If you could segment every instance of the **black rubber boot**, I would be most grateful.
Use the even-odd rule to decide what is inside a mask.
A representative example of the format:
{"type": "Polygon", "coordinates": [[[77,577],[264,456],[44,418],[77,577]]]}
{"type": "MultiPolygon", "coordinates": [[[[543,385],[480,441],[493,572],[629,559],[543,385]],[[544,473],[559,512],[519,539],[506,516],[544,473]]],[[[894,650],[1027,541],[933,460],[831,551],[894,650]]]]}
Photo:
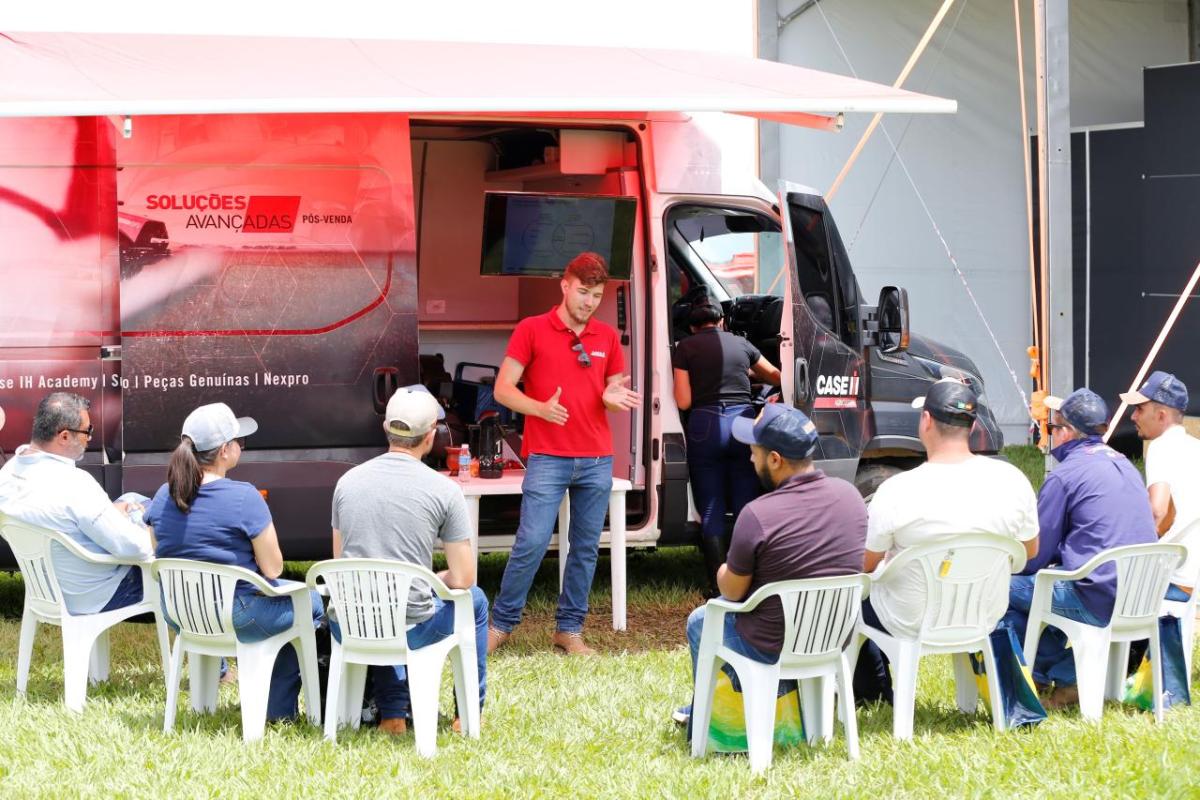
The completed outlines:
{"type": "Polygon", "coordinates": [[[718,537],[700,536],[700,548],[704,558],[706,575],[709,585],[709,592],[708,597],[713,598],[720,596],[720,592],[717,586],[716,576],[721,565],[725,563],[727,552],[727,543],[724,537],[718,537]]]}

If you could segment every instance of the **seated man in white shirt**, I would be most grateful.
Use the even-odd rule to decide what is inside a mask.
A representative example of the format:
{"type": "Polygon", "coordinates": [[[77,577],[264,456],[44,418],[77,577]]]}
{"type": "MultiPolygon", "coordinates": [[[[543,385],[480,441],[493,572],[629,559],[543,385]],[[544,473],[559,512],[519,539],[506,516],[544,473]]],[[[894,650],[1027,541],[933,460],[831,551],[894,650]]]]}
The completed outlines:
{"type": "Polygon", "coordinates": [[[1185,384],[1169,372],[1154,371],[1137,391],[1122,394],[1121,399],[1133,407],[1132,418],[1140,438],[1149,442],[1145,457],[1145,477],[1156,528],[1161,541],[1183,544],[1187,549],[1187,560],[1173,576],[1166,596],[1168,600],[1187,601],[1200,574],[1200,526],[1190,528],[1200,517],[1200,441],[1187,434],[1182,422],[1190,401],[1185,384]]]}
{"type": "MultiPolygon", "coordinates": [[[[72,393],[54,392],[40,401],[35,416],[30,444],[22,445],[0,470],[0,512],[23,522],[64,533],[92,552],[130,558],[149,558],[153,552],[149,531],[128,520],[129,504],[111,502],[97,480],[74,464],[83,456],[92,433],[88,399],[72,393]]],[[[88,563],[57,546],[52,549],[54,564],[68,610],[75,615],[110,610],[142,601],[142,582],[140,570],[128,565],[116,566],[88,563]]]]}
{"type": "MultiPolygon", "coordinates": [[[[1039,528],[1035,495],[1027,478],[1020,470],[1005,461],[972,454],[969,438],[977,413],[977,397],[970,387],[949,378],[933,383],[925,397],[913,401],[914,407],[922,407],[918,434],[927,451],[925,464],[887,479],[877,490],[869,506],[864,572],[872,572],[886,557],[891,558],[902,551],[949,535],[969,533],[993,533],[1008,536],[1023,543],[1028,558],[1037,554],[1039,528]]],[[[923,578],[915,566],[886,585],[874,585],[862,611],[864,622],[894,635],[914,636],[919,630],[926,603],[923,578]]],[[[876,665],[864,667],[877,681],[891,683],[881,658],[876,665]]],[[[889,697],[886,684],[863,696],[889,697]]],[[[1007,592],[1003,593],[998,611],[1002,613],[1007,607],[1007,592]]],[[[864,682],[870,679],[860,669],[855,681],[864,682]]],[[[865,657],[880,659],[875,650],[864,650],[865,657]]]]}

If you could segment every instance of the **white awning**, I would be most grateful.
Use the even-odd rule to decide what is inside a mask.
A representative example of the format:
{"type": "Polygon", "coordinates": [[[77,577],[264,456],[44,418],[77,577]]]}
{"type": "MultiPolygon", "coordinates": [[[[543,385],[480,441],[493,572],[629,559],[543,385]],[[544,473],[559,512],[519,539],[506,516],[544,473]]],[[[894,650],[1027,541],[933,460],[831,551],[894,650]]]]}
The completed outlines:
{"type": "Polygon", "coordinates": [[[346,39],[187,36],[134,34],[3,33],[0,42],[0,116],[164,115],[168,114],[354,112],[453,113],[551,113],[624,112],[633,113],[721,111],[823,128],[828,119],[814,116],[853,112],[931,113],[956,111],[956,102],[829,73],[745,57],[697,52],[647,49],[346,39]]]}

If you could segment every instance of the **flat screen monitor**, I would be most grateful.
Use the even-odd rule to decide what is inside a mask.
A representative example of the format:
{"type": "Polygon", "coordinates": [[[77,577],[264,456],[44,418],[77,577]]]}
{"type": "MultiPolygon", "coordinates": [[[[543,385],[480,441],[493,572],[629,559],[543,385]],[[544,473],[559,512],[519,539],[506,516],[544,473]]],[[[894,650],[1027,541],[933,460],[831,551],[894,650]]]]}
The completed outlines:
{"type": "Polygon", "coordinates": [[[611,279],[622,280],[630,279],[636,208],[636,198],[594,195],[486,192],[485,201],[481,275],[548,277],[559,277],[573,258],[583,252],[596,252],[606,260],[611,279]]]}

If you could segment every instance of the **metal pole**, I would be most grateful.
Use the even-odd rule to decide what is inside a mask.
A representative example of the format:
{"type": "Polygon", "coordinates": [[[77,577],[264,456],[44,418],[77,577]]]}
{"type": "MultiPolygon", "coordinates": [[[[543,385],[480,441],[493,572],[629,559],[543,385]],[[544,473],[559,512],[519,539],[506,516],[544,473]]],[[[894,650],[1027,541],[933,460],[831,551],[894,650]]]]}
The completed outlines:
{"type": "Polygon", "coordinates": [[[1064,397],[1073,387],[1072,253],[1069,70],[1068,0],[1035,0],[1035,34],[1037,73],[1040,238],[1042,366],[1046,385],[1051,394],[1064,397]]]}

